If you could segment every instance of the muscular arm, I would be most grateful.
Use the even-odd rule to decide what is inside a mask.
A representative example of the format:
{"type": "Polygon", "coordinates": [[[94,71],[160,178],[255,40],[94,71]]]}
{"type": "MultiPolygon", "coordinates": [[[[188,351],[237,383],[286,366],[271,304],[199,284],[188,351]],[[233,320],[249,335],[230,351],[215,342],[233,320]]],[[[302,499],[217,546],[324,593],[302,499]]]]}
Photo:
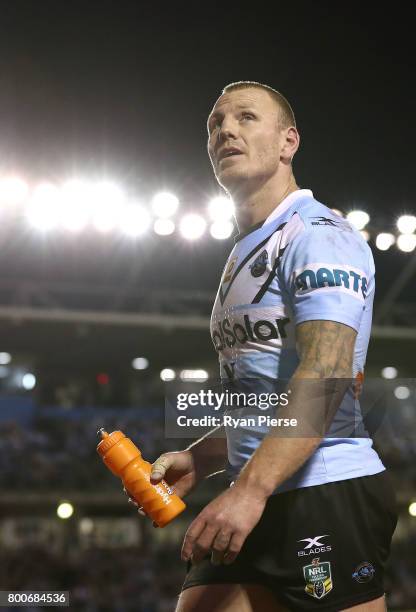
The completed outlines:
{"type": "Polygon", "coordinates": [[[283,438],[279,428],[272,428],[243,468],[234,486],[250,489],[254,495],[265,498],[272,494],[275,489],[295,473],[315,451],[331,422],[351,381],[352,375],[352,365],[356,335],[356,330],[341,323],[317,320],[300,323],[296,329],[297,350],[300,362],[288,386],[291,392],[288,406],[278,408],[278,418],[296,418],[298,423],[298,428],[290,437],[285,430],[283,438]]]}

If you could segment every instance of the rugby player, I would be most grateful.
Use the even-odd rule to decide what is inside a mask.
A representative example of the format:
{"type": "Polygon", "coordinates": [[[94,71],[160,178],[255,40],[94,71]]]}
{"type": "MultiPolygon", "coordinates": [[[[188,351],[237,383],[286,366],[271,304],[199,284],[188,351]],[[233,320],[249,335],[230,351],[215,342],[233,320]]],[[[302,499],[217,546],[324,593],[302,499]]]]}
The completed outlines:
{"type": "Polygon", "coordinates": [[[226,85],[208,117],[208,151],[217,181],[233,199],[239,234],[224,269],[211,320],[211,336],[219,356],[222,379],[288,379],[293,393],[289,405],[275,414],[307,422],[307,416],[328,416],[323,395],[308,392],[309,385],[343,381],[342,392],[333,391],[334,400],[323,432],[301,430],[296,436],[276,435],[269,429],[229,428],[224,439],[209,434],[184,451],[163,454],[153,465],[152,480],[166,479],[180,496],[186,494],[209,474],[226,466],[231,486],[210,502],[191,523],[184,538],[182,557],[187,563],[187,573],[177,605],[177,612],[282,612],[288,610],[348,610],[380,612],[385,610],[383,574],[397,520],[394,497],[386,471],[366,431],[359,436],[346,436],[343,423],[359,422],[359,406],[353,381],[362,376],[370,334],[375,285],[372,252],[361,235],[345,220],[315,198],[311,190],[298,187],[291,165],[300,141],[293,111],[285,97],[267,85],[247,81],[226,85]]]}

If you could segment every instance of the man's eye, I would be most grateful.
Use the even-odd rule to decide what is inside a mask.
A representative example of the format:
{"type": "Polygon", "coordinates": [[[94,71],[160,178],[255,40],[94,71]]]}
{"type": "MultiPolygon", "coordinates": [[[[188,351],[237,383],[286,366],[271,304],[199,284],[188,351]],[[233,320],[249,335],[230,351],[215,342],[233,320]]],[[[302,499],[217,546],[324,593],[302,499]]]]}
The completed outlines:
{"type": "Polygon", "coordinates": [[[242,119],[254,119],[254,115],[253,115],[250,113],[245,113],[242,115],[242,119]]]}

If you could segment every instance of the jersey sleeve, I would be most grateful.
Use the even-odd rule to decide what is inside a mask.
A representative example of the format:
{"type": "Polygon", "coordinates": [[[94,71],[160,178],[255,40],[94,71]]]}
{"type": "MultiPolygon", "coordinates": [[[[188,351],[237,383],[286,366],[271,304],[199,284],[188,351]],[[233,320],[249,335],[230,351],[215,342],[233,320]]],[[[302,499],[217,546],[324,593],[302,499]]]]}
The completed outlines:
{"type": "Polygon", "coordinates": [[[279,270],[282,285],[290,303],[294,314],[295,324],[310,320],[330,320],[345,324],[358,331],[369,294],[374,290],[374,265],[371,251],[361,235],[354,230],[342,230],[329,226],[322,225],[317,227],[305,226],[286,246],[282,255],[279,270]]]}

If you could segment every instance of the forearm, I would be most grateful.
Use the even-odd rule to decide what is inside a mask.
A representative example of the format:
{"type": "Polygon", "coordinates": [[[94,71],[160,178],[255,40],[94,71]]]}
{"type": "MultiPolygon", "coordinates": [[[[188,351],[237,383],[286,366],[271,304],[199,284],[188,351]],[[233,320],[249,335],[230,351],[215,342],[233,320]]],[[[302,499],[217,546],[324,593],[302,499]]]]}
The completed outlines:
{"type": "Polygon", "coordinates": [[[246,464],[234,485],[248,489],[260,497],[267,498],[280,485],[293,475],[308,459],[316,449],[329,427],[351,381],[351,357],[354,337],[346,330],[346,338],[342,337],[343,330],[334,337],[331,322],[317,321],[305,328],[312,337],[307,340],[303,338],[304,351],[301,357],[301,361],[288,386],[290,392],[288,406],[278,408],[277,418],[296,419],[298,425],[294,430],[289,432],[278,427],[273,427],[246,464]],[[319,351],[315,353],[314,346],[319,346],[319,351]],[[318,340],[313,339],[313,334],[317,334],[318,340]]]}
{"type": "Polygon", "coordinates": [[[205,435],[188,446],[186,450],[191,451],[196,470],[202,479],[225,468],[227,457],[227,442],[223,427],[216,427],[205,435]]]}

